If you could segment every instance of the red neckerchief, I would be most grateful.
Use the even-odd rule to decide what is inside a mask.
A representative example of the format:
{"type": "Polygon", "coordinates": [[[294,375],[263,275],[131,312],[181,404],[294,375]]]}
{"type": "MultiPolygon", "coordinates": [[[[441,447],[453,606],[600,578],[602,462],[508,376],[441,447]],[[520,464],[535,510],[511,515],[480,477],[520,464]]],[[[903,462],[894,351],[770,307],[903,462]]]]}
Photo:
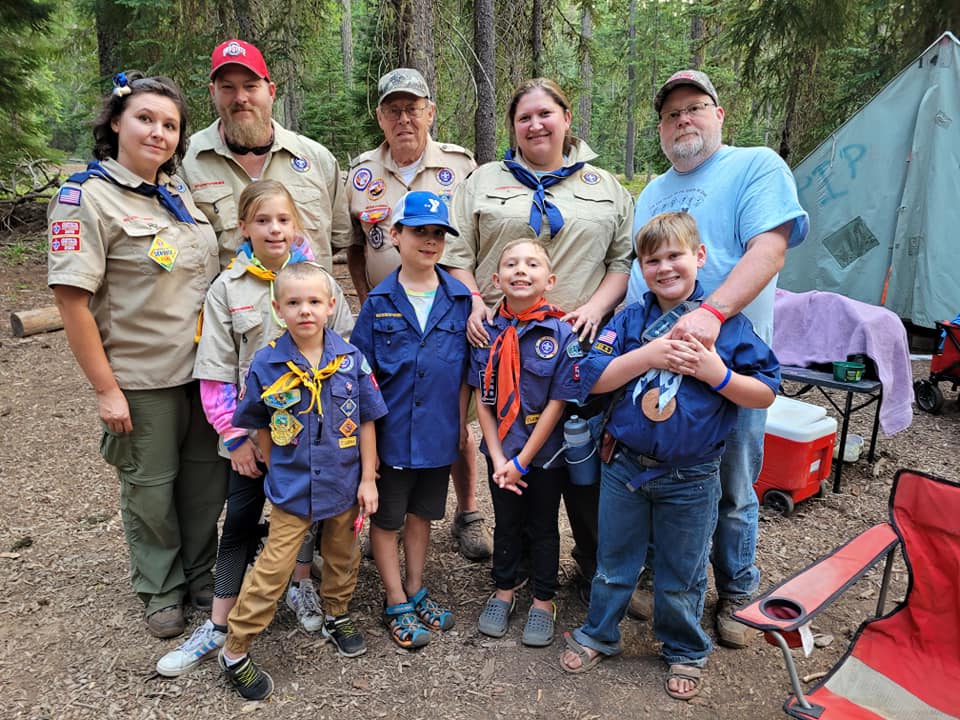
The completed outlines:
{"type": "Polygon", "coordinates": [[[556,306],[549,304],[541,297],[526,311],[515,315],[509,308],[505,298],[501,304],[498,315],[511,321],[511,325],[497,337],[492,347],[484,373],[483,388],[489,388],[495,369],[497,374],[497,404],[498,434],[501,441],[519,414],[520,408],[519,386],[520,382],[520,364],[519,337],[516,329],[518,324],[533,321],[541,321],[548,317],[562,318],[565,313],[556,306]]]}

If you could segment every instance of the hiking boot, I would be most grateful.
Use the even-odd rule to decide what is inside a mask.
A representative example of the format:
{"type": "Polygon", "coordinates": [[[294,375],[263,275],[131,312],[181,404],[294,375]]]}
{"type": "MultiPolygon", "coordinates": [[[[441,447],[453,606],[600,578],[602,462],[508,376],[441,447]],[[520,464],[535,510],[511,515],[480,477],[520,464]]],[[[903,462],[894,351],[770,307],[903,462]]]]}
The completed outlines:
{"type": "Polygon", "coordinates": [[[636,587],[632,594],[628,605],[627,614],[634,619],[646,621],[652,620],[654,612],[653,576],[652,571],[645,569],[641,574],[636,587]]]}
{"type": "Polygon", "coordinates": [[[190,592],[190,597],[191,603],[195,609],[203,613],[209,614],[212,608],[214,594],[213,585],[209,584],[190,592]]]}
{"type": "Polygon", "coordinates": [[[365,654],[367,650],[362,633],[355,627],[349,614],[344,614],[335,618],[326,620],[322,628],[323,636],[332,642],[340,655],[348,658],[355,657],[365,654]]]}
{"type": "Polygon", "coordinates": [[[256,666],[249,654],[236,664],[228,666],[221,650],[218,655],[218,663],[229,681],[244,699],[254,701],[265,700],[271,695],[274,685],[272,678],[267,672],[256,666]]]}
{"type": "Polygon", "coordinates": [[[212,659],[218,650],[223,647],[226,637],[226,633],[216,630],[211,620],[207,620],[204,624],[195,629],[191,637],[175,649],[167,653],[157,662],[156,669],[159,674],[165,677],[177,677],[191,671],[200,665],[205,660],[212,659]]]}
{"type": "Polygon", "coordinates": [[[732,617],[732,613],[747,605],[750,601],[749,597],[741,598],[719,598],[716,609],[716,629],[719,643],[726,647],[738,649],[747,647],[759,631],[740,623],[732,617]]]}
{"type": "Polygon", "coordinates": [[[155,637],[163,639],[179,636],[185,631],[185,621],[181,605],[169,605],[146,616],[146,623],[149,633],[155,637]]]}
{"type": "Polygon", "coordinates": [[[492,534],[486,526],[485,521],[480,511],[471,511],[457,514],[451,525],[451,531],[453,535],[459,542],[459,551],[467,559],[477,561],[489,558],[493,551],[492,534]]]}
{"type": "Polygon", "coordinates": [[[311,579],[307,578],[296,583],[290,583],[286,597],[286,604],[296,615],[300,626],[306,631],[312,633],[322,630],[324,623],[324,616],[319,598],[311,579]]]}

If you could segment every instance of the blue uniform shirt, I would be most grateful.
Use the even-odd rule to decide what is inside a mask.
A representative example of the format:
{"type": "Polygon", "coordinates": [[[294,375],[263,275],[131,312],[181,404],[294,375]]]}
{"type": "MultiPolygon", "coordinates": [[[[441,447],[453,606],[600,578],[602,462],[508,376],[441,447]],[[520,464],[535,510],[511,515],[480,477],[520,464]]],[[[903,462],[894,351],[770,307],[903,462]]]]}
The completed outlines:
{"type": "MultiPolygon", "coordinates": [[[[555,318],[548,317],[540,321],[531,321],[524,327],[518,329],[520,357],[520,412],[501,443],[507,458],[515,456],[522,450],[542,412],[550,400],[576,400],[580,385],[575,379],[575,366],[582,354],[580,345],[570,325],[555,318]]],[[[558,422],[550,436],[529,465],[541,468],[559,449],[563,443],[562,422],[558,422]]],[[[468,383],[474,387],[482,387],[482,380],[491,348],[472,348],[468,383]]],[[[485,324],[492,342],[509,327],[511,321],[497,314],[493,325],[485,324]]],[[[489,456],[485,439],[481,444],[481,451],[489,456]]],[[[492,406],[496,416],[496,398],[492,406]]]]}
{"type": "MultiPolygon", "coordinates": [[[[318,414],[316,406],[308,413],[299,414],[310,406],[312,395],[309,389],[300,384],[300,401],[285,409],[304,426],[289,445],[273,445],[265,486],[266,496],[272,503],[288,513],[315,521],[341,514],[357,503],[356,495],[360,479],[359,430],[362,423],[376,420],[387,412],[386,405],[362,353],[331,330],[324,331],[324,348],[319,367],[323,367],[340,355],[345,356],[337,372],[323,380],[320,395],[323,417],[318,414]]],[[[268,345],[256,353],[245,380],[245,388],[233,418],[233,426],[267,432],[274,409],[266,406],[260,394],[288,371],[287,361],[291,361],[304,371],[311,367],[286,331],[272,346],[268,345]]]]}
{"type": "Polygon", "coordinates": [[[470,289],[438,267],[439,285],[423,331],[395,271],[373,289],[361,309],[351,339],[370,361],[390,412],[377,422],[378,453],[381,461],[392,467],[410,469],[436,468],[452,464],[458,453],[460,432],[459,393],[465,378],[469,348],[466,336],[466,322],[472,309],[470,289]]]}
{"type": "MultiPolygon", "coordinates": [[[[680,467],[716,458],[721,455],[726,437],[733,428],[737,417],[737,406],[692,376],[684,376],[676,397],[676,410],[667,420],[652,422],[642,412],[639,396],[634,404],[633,391],[640,378],[634,378],[626,384],[626,392],[614,407],[606,429],[633,453],[650,456],[669,466],[680,467]]],[[[581,397],[585,398],[610,362],[615,358],[641,346],[640,338],[643,330],[662,315],[656,296],[647,291],[643,304],[634,303],[616,315],[600,334],[587,356],[580,364],[581,397]]],[[[776,392],[780,383],[779,364],[772,350],[757,336],[749,320],[739,313],[722,324],[715,346],[724,363],[737,373],[757,378],[776,392]]],[[[700,300],[705,296],[698,281],[689,299],[700,300]]]]}

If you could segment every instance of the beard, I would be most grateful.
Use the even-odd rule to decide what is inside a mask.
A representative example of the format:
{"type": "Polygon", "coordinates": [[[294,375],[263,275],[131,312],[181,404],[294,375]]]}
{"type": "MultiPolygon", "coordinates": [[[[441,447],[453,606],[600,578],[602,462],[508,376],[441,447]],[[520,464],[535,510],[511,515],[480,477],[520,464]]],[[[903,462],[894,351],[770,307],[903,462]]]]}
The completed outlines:
{"type": "Polygon", "coordinates": [[[715,129],[703,130],[692,128],[685,134],[669,143],[661,137],[661,149],[672,163],[677,160],[684,161],[699,159],[704,160],[714,153],[721,143],[721,127],[715,129]]]}
{"type": "Polygon", "coordinates": [[[225,113],[221,113],[221,119],[225,135],[232,143],[248,147],[255,147],[263,145],[269,142],[272,135],[272,128],[271,119],[261,108],[254,106],[246,106],[242,109],[251,109],[255,117],[240,120],[234,119],[232,114],[236,107],[227,108],[225,113]]]}

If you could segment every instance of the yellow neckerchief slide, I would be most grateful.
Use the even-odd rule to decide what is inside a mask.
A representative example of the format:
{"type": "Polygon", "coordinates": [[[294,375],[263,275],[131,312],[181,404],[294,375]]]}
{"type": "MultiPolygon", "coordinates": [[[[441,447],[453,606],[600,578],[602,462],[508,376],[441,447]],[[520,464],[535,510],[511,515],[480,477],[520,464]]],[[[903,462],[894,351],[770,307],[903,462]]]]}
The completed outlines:
{"type": "Polygon", "coordinates": [[[323,413],[320,396],[322,381],[334,374],[338,370],[346,355],[338,355],[322,369],[312,368],[308,371],[302,370],[291,361],[286,363],[290,371],[281,376],[260,395],[261,399],[274,394],[286,392],[302,384],[309,389],[312,395],[310,405],[298,414],[306,414],[316,405],[318,414],[322,417],[323,413]]]}

